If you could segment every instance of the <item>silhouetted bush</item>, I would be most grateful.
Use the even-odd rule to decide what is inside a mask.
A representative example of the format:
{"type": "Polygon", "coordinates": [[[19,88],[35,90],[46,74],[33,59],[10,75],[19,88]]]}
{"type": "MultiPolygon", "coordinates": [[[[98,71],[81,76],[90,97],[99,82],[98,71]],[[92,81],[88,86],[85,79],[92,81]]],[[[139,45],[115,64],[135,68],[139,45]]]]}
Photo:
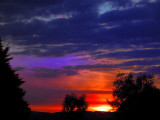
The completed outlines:
{"type": "Polygon", "coordinates": [[[5,117],[4,119],[7,120],[9,120],[9,118],[12,118],[12,120],[28,120],[29,118],[30,110],[26,101],[23,100],[23,96],[25,95],[25,91],[21,88],[20,89],[20,85],[24,83],[16,72],[16,71],[12,69],[11,64],[10,66],[9,62],[12,58],[11,57],[10,58],[8,53],[9,47],[4,48],[2,44],[1,38],[0,40],[0,72],[1,88],[3,87],[2,95],[1,98],[3,106],[4,106],[2,111],[4,111],[6,116],[5,117]]]}
{"type": "Polygon", "coordinates": [[[86,101],[86,96],[84,94],[78,97],[77,95],[73,94],[67,94],[64,99],[63,104],[63,110],[61,111],[66,112],[81,111],[86,111],[86,110],[88,107],[88,103],[86,101]]]}

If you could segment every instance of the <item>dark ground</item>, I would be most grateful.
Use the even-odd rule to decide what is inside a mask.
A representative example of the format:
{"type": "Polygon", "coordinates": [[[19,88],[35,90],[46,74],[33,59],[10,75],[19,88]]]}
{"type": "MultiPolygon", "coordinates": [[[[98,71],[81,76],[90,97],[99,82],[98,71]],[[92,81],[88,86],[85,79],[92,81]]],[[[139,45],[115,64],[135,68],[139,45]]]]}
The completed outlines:
{"type": "Polygon", "coordinates": [[[110,119],[113,115],[115,113],[107,112],[90,112],[86,111],[88,112],[80,112],[66,113],[60,112],[54,113],[50,113],[36,112],[32,112],[30,118],[30,120],[103,120],[110,119]]]}
{"type": "Polygon", "coordinates": [[[149,119],[150,120],[156,120],[160,118],[150,113],[124,113],[108,112],[92,112],[86,111],[88,112],[79,112],[65,113],[61,112],[53,113],[34,112],[31,113],[30,120],[137,120],[141,119],[139,120],[145,120],[143,119],[147,120],[149,119]]]}

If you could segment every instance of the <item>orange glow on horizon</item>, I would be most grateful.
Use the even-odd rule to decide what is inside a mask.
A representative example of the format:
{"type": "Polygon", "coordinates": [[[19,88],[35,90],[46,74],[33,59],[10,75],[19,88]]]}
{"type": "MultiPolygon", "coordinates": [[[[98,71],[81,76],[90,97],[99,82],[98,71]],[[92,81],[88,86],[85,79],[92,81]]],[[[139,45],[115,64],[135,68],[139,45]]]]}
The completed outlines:
{"type": "MultiPolygon", "coordinates": [[[[43,112],[53,113],[56,112],[61,112],[62,108],[62,105],[31,105],[28,107],[30,107],[32,111],[43,112]]],[[[112,111],[112,107],[111,106],[106,104],[107,105],[97,105],[89,106],[87,110],[88,111],[96,111],[107,112],[111,112],[112,111]]]]}
{"type": "Polygon", "coordinates": [[[28,106],[30,107],[32,111],[41,112],[47,112],[52,113],[57,112],[61,112],[62,108],[62,105],[32,105],[28,106]]]}
{"type": "MultiPolygon", "coordinates": [[[[112,100],[112,94],[110,93],[92,93],[90,94],[86,94],[86,100],[89,104],[87,111],[98,111],[107,112],[112,111],[112,107],[111,106],[107,104],[107,99],[112,100]]],[[[61,104],[59,105],[30,105],[30,107],[32,111],[43,112],[50,112],[48,113],[61,112],[62,110],[62,106],[61,104]]]]}
{"type": "Polygon", "coordinates": [[[112,111],[113,108],[109,105],[99,105],[101,106],[89,107],[90,111],[95,111],[108,112],[112,111]]]}

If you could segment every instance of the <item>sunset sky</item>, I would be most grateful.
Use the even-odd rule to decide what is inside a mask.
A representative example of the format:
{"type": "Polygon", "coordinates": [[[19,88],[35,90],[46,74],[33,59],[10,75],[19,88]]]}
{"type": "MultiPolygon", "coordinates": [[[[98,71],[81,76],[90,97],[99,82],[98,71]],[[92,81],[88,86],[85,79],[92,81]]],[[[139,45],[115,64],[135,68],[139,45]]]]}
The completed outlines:
{"type": "MultiPolygon", "coordinates": [[[[11,62],[12,67],[17,70],[20,76],[26,83],[21,86],[26,92],[25,99],[30,105],[31,109],[35,111],[52,112],[57,112],[62,110],[61,105],[66,93],[73,93],[80,94],[85,92],[89,106],[88,110],[94,111],[98,110],[103,111],[112,109],[107,103],[107,99],[112,100],[112,85],[116,75],[119,72],[130,73],[128,72],[140,73],[147,72],[153,74],[155,78],[160,79],[160,0],[13,0],[0,0],[0,35],[3,41],[4,45],[10,47],[10,55],[14,58],[11,62]]],[[[156,85],[160,87],[159,81],[156,81],[156,85]]]]}

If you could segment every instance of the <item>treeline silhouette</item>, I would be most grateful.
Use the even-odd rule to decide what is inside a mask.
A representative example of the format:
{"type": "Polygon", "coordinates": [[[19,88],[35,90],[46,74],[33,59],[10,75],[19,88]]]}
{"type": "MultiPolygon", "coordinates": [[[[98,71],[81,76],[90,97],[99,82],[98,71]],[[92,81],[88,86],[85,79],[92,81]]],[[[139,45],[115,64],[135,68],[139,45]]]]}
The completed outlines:
{"type": "MultiPolygon", "coordinates": [[[[128,74],[120,73],[116,75],[116,79],[113,84],[113,96],[114,100],[112,101],[108,101],[108,102],[113,108],[115,112],[114,114],[110,114],[110,118],[109,116],[108,119],[116,120],[127,119],[153,119],[157,118],[158,114],[156,113],[159,111],[160,105],[160,90],[156,87],[154,82],[155,80],[152,75],[146,73],[138,75],[135,75],[131,73],[128,74]]],[[[82,120],[87,117],[85,116],[84,118],[84,113],[82,112],[75,112],[78,111],[86,111],[87,107],[88,107],[87,103],[84,98],[86,96],[82,96],[78,98],[75,94],[67,94],[64,99],[63,106],[63,112],[67,112],[69,114],[63,113],[63,115],[66,115],[62,118],[65,120],[74,119],[78,119],[82,120]],[[79,102],[80,103],[82,104],[80,106],[79,102]]]]}
{"type": "Polygon", "coordinates": [[[14,71],[9,62],[12,58],[8,55],[9,47],[5,47],[2,45],[2,41],[0,37],[0,72],[1,88],[3,88],[2,93],[1,99],[2,101],[1,103],[3,107],[1,109],[4,113],[1,117],[6,120],[29,120],[30,110],[27,103],[23,98],[25,94],[25,92],[21,87],[20,89],[20,85],[24,83],[20,77],[19,79],[19,75],[15,72],[17,71],[15,69],[14,71]],[[4,114],[4,118],[2,117],[4,114]]]}

